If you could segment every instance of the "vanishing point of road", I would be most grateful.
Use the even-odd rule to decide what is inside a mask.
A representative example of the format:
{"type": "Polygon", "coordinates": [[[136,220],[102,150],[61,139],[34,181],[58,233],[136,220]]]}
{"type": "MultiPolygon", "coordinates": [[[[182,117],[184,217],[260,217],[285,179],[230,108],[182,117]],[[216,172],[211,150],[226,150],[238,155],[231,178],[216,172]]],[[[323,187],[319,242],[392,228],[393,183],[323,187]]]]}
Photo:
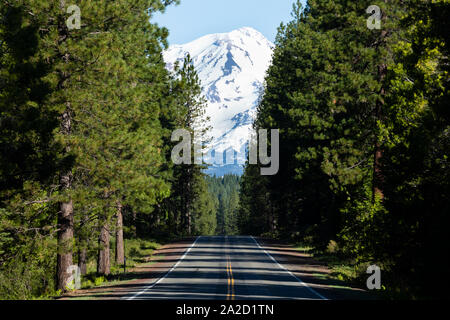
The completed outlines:
{"type": "Polygon", "coordinates": [[[129,292],[122,298],[130,300],[165,299],[190,300],[198,299],[207,300],[215,299],[220,300],[248,300],[261,299],[265,300],[284,299],[306,299],[323,300],[328,299],[318,290],[313,288],[284,267],[268,252],[261,247],[257,240],[252,237],[239,237],[220,236],[216,237],[198,237],[171,269],[157,280],[151,283],[129,288],[129,292]]]}

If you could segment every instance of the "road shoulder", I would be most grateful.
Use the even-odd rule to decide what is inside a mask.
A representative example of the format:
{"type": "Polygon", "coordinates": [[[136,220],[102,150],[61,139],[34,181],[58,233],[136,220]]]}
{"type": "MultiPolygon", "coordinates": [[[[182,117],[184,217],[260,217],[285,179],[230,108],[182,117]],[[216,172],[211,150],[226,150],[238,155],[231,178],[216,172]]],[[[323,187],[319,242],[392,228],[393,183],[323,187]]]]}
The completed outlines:
{"type": "Polygon", "coordinates": [[[58,299],[65,300],[93,300],[97,299],[106,300],[114,300],[121,299],[132,296],[165,275],[179,260],[194,242],[195,238],[178,241],[164,245],[155,251],[152,256],[147,259],[147,262],[140,264],[124,273],[114,276],[112,280],[98,287],[87,289],[83,289],[68,293],[58,299]]]}
{"type": "Polygon", "coordinates": [[[375,295],[368,291],[351,285],[343,281],[336,280],[331,278],[331,271],[326,264],[315,259],[309,254],[301,252],[291,245],[281,243],[280,241],[269,239],[259,238],[255,238],[263,249],[267,251],[276,261],[302,281],[312,289],[329,300],[372,300],[376,299],[375,295]]]}

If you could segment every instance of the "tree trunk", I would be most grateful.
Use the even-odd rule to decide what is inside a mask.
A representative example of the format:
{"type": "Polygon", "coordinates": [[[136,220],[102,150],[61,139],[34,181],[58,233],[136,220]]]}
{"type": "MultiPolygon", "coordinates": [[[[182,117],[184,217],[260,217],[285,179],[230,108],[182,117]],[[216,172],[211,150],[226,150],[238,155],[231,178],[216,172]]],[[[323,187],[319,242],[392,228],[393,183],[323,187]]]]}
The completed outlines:
{"type": "MultiPolygon", "coordinates": [[[[372,200],[374,203],[377,196],[382,200],[384,199],[384,195],[382,187],[384,179],[383,175],[382,170],[381,160],[383,156],[383,151],[379,141],[378,140],[375,142],[374,155],[373,174],[372,185],[372,200]]],[[[378,79],[382,85],[380,93],[381,98],[377,101],[376,110],[376,120],[383,121],[384,98],[386,93],[385,89],[383,86],[383,81],[385,80],[387,73],[387,67],[386,63],[381,63],[378,67],[378,79]]],[[[387,35],[388,34],[386,30],[382,30],[380,36],[378,46],[383,46],[385,42],[387,35]]],[[[386,21],[386,14],[384,13],[381,20],[386,21]]],[[[386,3],[390,1],[385,0],[386,3]]]]}
{"type": "MultiPolygon", "coordinates": [[[[70,198],[65,202],[61,202],[59,206],[60,210],[57,215],[58,233],[58,237],[57,241],[58,245],[57,256],[56,287],[63,292],[67,291],[66,287],[71,273],[69,269],[73,262],[73,238],[74,234],[73,227],[73,203],[70,198]]],[[[66,102],[66,109],[60,119],[60,131],[63,136],[70,136],[72,129],[72,121],[71,106],[70,102],[66,102]]],[[[68,170],[60,176],[60,189],[62,193],[71,189],[72,183],[72,173],[70,169],[66,169],[68,170]]],[[[58,22],[58,45],[67,39],[68,33],[67,27],[63,19],[58,22]]],[[[65,89],[65,82],[69,77],[69,73],[61,70],[58,75],[59,79],[57,88],[61,91],[65,89]]],[[[66,13],[65,0],[60,0],[59,3],[63,18],[66,13]]],[[[67,52],[62,58],[65,63],[68,63],[70,55],[67,52]]],[[[70,146],[66,145],[65,150],[66,155],[70,153],[70,146]]]]}
{"type": "MultiPolygon", "coordinates": [[[[187,233],[190,237],[191,233],[191,214],[190,210],[191,206],[191,201],[190,197],[192,193],[191,190],[191,183],[192,177],[191,170],[187,168],[187,175],[188,179],[187,184],[183,198],[184,200],[184,225],[183,227],[187,229],[187,233]]],[[[185,231],[184,229],[183,232],[185,231]]]]}
{"type": "Polygon", "coordinates": [[[101,275],[110,275],[110,237],[109,228],[106,218],[101,228],[99,239],[99,249],[97,267],[97,273],[101,275]]]}
{"type": "Polygon", "coordinates": [[[376,197],[379,197],[382,201],[384,198],[384,194],[382,189],[383,173],[382,175],[381,165],[381,161],[383,154],[382,150],[380,147],[379,143],[376,143],[376,145],[374,155],[373,181],[373,188],[372,192],[373,198],[373,202],[375,202],[376,197]]]}
{"type": "Polygon", "coordinates": [[[116,245],[115,260],[117,265],[123,265],[124,263],[124,249],[123,228],[123,219],[122,208],[122,204],[119,202],[117,205],[117,214],[116,245]]]}
{"type": "Polygon", "coordinates": [[[188,235],[190,236],[192,232],[191,229],[191,213],[189,209],[187,212],[187,227],[188,235]]]}
{"type": "Polygon", "coordinates": [[[179,227],[179,207],[176,205],[175,204],[172,208],[173,214],[173,225],[172,223],[173,228],[171,230],[176,234],[178,234],[179,230],[178,231],[179,227]]]}
{"type": "Polygon", "coordinates": [[[276,220],[274,212],[274,207],[271,201],[269,199],[270,207],[270,229],[273,234],[276,230],[276,220]]]}
{"type": "MultiPolygon", "coordinates": [[[[375,142],[374,157],[373,172],[372,189],[373,203],[378,196],[382,201],[384,199],[384,195],[382,187],[384,179],[382,171],[382,167],[381,160],[383,156],[383,151],[378,140],[375,142]]],[[[376,117],[378,120],[383,121],[383,109],[384,103],[385,89],[382,87],[380,94],[382,98],[377,102],[376,113],[376,117]]],[[[378,69],[379,77],[380,82],[383,82],[386,76],[387,72],[387,68],[386,64],[381,64],[378,69]]]]}
{"type": "Polygon", "coordinates": [[[57,264],[57,289],[63,292],[67,291],[67,283],[71,274],[69,268],[73,263],[72,251],[73,233],[73,204],[71,200],[70,201],[61,203],[60,206],[60,211],[58,214],[58,241],[57,264]]]}
{"type": "Polygon", "coordinates": [[[86,275],[87,273],[87,252],[86,248],[83,247],[79,249],[78,254],[78,267],[79,265],[81,275],[86,275]]]}
{"type": "MultiPolygon", "coordinates": [[[[58,241],[57,264],[57,289],[65,293],[67,283],[71,274],[68,267],[72,266],[73,261],[72,250],[74,233],[73,226],[73,203],[70,198],[68,201],[60,203],[60,210],[57,217],[58,231],[58,241]]],[[[61,117],[61,124],[60,126],[61,134],[68,136],[71,132],[72,122],[70,108],[70,103],[66,103],[67,108],[61,117]]],[[[71,170],[68,170],[60,176],[60,189],[63,193],[71,188],[72,184],[72,174],[71,170]]],[[[68,145],[65,149],[66,154],[70,152],[70,148],[68,145]]]]}
{"type": "Polygon", "coordinates": [[[132,211],[132,235],[135,240],[137,237],[137,215],[135,210],[133,208],[132,211]]]}

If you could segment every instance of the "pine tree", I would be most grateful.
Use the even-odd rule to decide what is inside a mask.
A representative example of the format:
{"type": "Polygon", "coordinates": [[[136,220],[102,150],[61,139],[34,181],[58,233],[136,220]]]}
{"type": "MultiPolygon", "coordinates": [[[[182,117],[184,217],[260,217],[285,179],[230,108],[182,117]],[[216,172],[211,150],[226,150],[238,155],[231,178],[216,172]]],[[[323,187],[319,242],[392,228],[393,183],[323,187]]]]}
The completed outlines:
{"type": "Polygon", "coordinates": [[[59,244],[57,269],[58,287],[63,292],[69,275],[66,271],[73,262],[74,224],[83,219],[75,217],[74,209],[92,205],[94,211],[101,212],[98,232],[109,228],[110,218],[114,213],[117,200],[127,203],[143,203],[142,211],[148,212],[161,194],[167,194],[168,186],[158,177],[162,160],[160,153],[160,128],[158,116],[161,87],[167,80],[161,55],[167,31],[148,22],[148,8],[152,8],[151,12],[162,9],[173,1],[139,1],[133,4],[136,10],[128,11],[128,0],[112,3],[81,3],[82,20],[80,29],[69,29],[66,2],[28,1],[22,4],[26,13],[34,20],[39,29],[40,45],[38,49],[39,55],[51,69],[47,77],[51,91],[46,103],[50,111],[59,115],[59,130],[55,139],[62,147],[58,178],[59,191],[53,201],[59,201],[58,220],[58,240],[59,244]]]}
{"type": "MultiPolygon", "coordinates": [[[[198,163],[199,158],[201,158],[205,146],[204,141],[200,141],[206,134],[209,128],[208,121],[204,116],[206,105],[206,101],[201,94],[202,87],[189,55],[187,55],[184,60],[182,65],[176,64],[173,75],[172,84],[170,90],[172,97],[170,104],[173,111],[162,115],[162,123],[167,125],[164,127],[171,128],[167,132],[171,137],[172,132],[179,129],[187,130],[191,136],[191,164],[170,165],[172,186],[172,190],[170,198],[162,204],[167,213],[169,222],[172,226],[174,233],[191,235],[194,231],[194,216],[199,216],[203,214],[210,215],[210,205],[205,206],[204,202],[210,198],[201,196],[206,192],[204,185],[204,175],[201,170],[205,169],[204,165],[198,163]],[[194,210],[198,210],[203,207],[207,212],[194,212],[194,210]]],[[[171,148],[166,149],[166,153],[167,161],[171,161],[171,155],[174,142],[170,143],[171,148]]]]}
{"type": "Polygon", "coordinates": [[[448,144],[448,113],[443,106],[448,104],[448,56],[446,23],[438,23],[448,12],[448,3],[444,1],[410,1],[356,2],[311,0],[303,11],[299,2],[294,6],[292,22],[279,28],[273,60],[266,78],[266,88],[258,109],[256,128],[280,128],[280,173],[272,177],[259,177],[255,166],[248,165],[242,181],[240,218],[242,227],[252,219],[263,218],[269,213],[260,214],[251,199],[265,186],[282,235],[310,241],[320,249],[325,249],[328,241],[337,238],[340,253],[353,258],[359,263],[381,263],[385,274],[385,281],[394,287],[401,286],[411,292],[433,286],[423,281],[439,251],[447,251],[448,238],[438,222],[446,224],[449,217],[442,212],[448,208],[447,157],[444,150],[448,144]],[[366,28],[366,8],[373,4],[378,5],[382,13],[380,30],[366,28]]]}
{"type": "Polygon", "coordinates": [[[53,209],[50,203],[52,192],[47,188],[61,164],[59,154],[61,148],[53,138],[53,132],[58,126],[57,113],[47,103],[53,88],[46,78],[51,71],[40,51],[42,40],[39,33],[39,21],[28,13],[26,5],[20,2],[6,4],[2,2],[0,8],[0,185],[0,296],[9,299],[27,299],[43,291],[53,284],[53,268],[47,264],[48,259],[55,259],[52,251],[48,249],[53,238],[53,233],[49,226],[53,224],[53,209]],[[47,281],[40,281],[46,277],[47,281]]]}
{"type": "Polygon", "coordinates": [[[448,211],[450,200],[447,152],[449,144],[449,124],[448,107],[448,80],[448,34],[445,16],[449,14],[450,4],[445,1],[408,1],[408,10],[402,17],[400,25],[405,34],[394,48],[395,57],[394,64],[390,66],[388,76],[390,83],[387,99],[386,115],[391,121],[385,130],[389,132],[385,154],[384,169],[386,173],[386,205],[390,213],[382,225],[386,233],[391,234],[390,243],[381,242],[377,248],[378,255],[384,254],[388,247],[392,273],[410,285],[409,290],[417,294],[433,292],[439,297],[447,294],[440,285],[436,285],[438,275],[434,276],[432,271],[436,263],[447,263],[450,259],[448,244],[450,240],[445,226],[449,223],[448,211]]]}

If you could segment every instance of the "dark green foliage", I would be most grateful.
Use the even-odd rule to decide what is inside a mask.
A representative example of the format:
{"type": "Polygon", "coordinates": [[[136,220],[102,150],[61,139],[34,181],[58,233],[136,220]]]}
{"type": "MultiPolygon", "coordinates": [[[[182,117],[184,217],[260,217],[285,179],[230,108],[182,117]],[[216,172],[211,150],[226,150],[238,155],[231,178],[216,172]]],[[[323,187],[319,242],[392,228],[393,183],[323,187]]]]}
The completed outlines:
{"type": "Polygon", "coordinates": [[[197,189],[195,194],[197,195],[193,204],[193,214],[192,221],[193,229],[192,233],[196,235],[215,235],[217,223],[217,210],[215,204],[216,204],[214,196],[208,189],[208,177],[203,175],[198,175],[195,184],[197,189]]]}
{"type": "Polygon", "coordinates": [[[164,136],[165,146],[164,151],[166,159],[166,168],[170,176],[171,189],[170,196],[161,202],[156,213],[157,219],[156,223],[158,231],[172,236],[187,235],[212,234],[215,228],[215,212],[212,199],[206,188],[204,171],[204,165],[196,164],[197,152],[194,148],[194,144],[200,136],[205,135],[209,129],[208,120],[204,116],[206,105],[206,100],[201,94],[202,88],[191,59],[187,54],[181,66],[178,62],[171,77],[170,86],[166,88],[169,96],[165,101],[165,107],[160,116],[161,122],[165,127],[164,136]],[[172,132],[179,129],[187,130],[191,136],[191,164],[174,165],[171,158],[172,150],[179,141],[171,142],[172,132]]]}
{"type": "Polygon", "coordinates": [[[389,292],[411,297],[442,295],[445,287],[438,284],[443,275],[430,276],[440,263],[447,265],[449,257],[449,234],[446,229],[449,221],[448,157],[449,131],[448,104],[448,34],[441,23],[449,9],[448,1],[338,1],[310,0],[306,8],[301,11],[299,1],[293,11],[293,21],[279,28],[273,60],[266,77],[266,88],[258,109],[256,128],[280,129],[280,172],[277,176],[261,177],[257,166],[248,165],[242,178],[240,220],[241,233],[272,235],[310,243],[320,250],[326,250],[329,243],[337,243],[338,254],[363,264],[379,264],[383,271],[384,286],[389,292]],[[369,30],[366,25],[366,8],[375,4],[383,11],[381,30],[369,30]]]}
{"type": "Polygon", "coordinates": [[[268,183],[269,179],[260,175],[260,169],[256,166],[247,165],[243,176],[240,183],[240,193],[238,217],[237,219],[239,230],[241,234],[256,234],[260,235],[265,234],[271,234],[272,236],[276,236],[275,223],[273,213],[273,208],[271,203],[270,194],[268,190],[268,183]]]}
{"type": "Polygon", "coordinates": [[[53,140],[53,132],[58,125],[57,114],[47,103],[51,88],[50,84],[45,78],[51,71],[51,66],[47,65],[39,51],[41,40],[39,36],[37,22],[27,14],[25,6],[19,3],[15,6],[0,6],[0,194],[0,294],[3,298],[12,299],[28,298],[49,293],[48,289],[54,286],[55,234],[48,226],[54,224],[53,206],[45,201],[50,192],[49,186],[57,170],[61,165],[59,154],[61,147],[53,140]]]}
{"type": "MultiPolygon", "coordinates": [[[[129,237],[149,237],[165,220],[161,210],[170,196],[173,201],[180,189],[192,224],[192,234],[212,234],[215,229],[215,209],[199,166],[175,169],[167,156],[173,144],[169,142],[171,131],[180,128],[193,128],[198,118],[202,116],[204,101],[200,96],[201,89],[195,72],[189,60],[171,76],[166,69],[161,52],[167,45],[167,30],[149,22],[154,13],[177,1],[149,0],[81,3],[81,29],[68,30],[65,22],[68,17],[65,1],[39,1],[0,1],[0,109],[1,113],[0,124],[0,296],[4,298],[30,298],[55,293],[56,253],[73,256],[72,263],[93,263],[98,253],[105,248],[98,239],[101,229],[106,228],[114,235],[118,208],[123,208],[125,235],[129,237]],[[69,203],[69,198],[73,204],[73,237],[69,231],[67,243],[59,243],[56,235],[61,226],[57,216],[61,203],[69,203]],[[68,183],[61,183],[61,177],[69,177],[68,183]]],[[[184,235],[181,224],[176,235],[184,235]]],[[[167,211],[173,215],[178,206],[167,211]]]]}
{"type": "Polygon", "coordinates": [[[239,234],[238,221],[238,216],[237,212],[239,207],[239,189],[240,177],[236,175],[228,174],[223,177],[211,177],[209,176],[206,178],[209,191],[212,195],[215,201],[215,207],[217,219],[217,224],[215,232],[216,234],[225,235],[234,235],[239,234]]]}
{"type": "MultiPolygon", "coordinates": [[[[171,133],[178,128],[205,134],[208,127],[204,117],[205,101],[201,94],[201,85],[189,57],[170,74],[165,68],[161,51],[166,47],[168,31],[150,22],[154,13],[177,1],[150,0],[81,2],[82,29],[69,30],[66,25],[65,1],[22,0],[0,2],[0,298],[25,299],[55,295],[56,254],[73,253],[73,263],[80,263],[84,254],[92,269],[99,251],[105,250],[98,240],[101,228],[107,228],[114,235],[118,208],[123,208],[125,238],[155,237],[169,239],[190,235],[224,235],[247,234],[270,236],[306,242],[315,247],[354,261],[362,272],[369,263],[382,267],[384,287],[391,293],[414,298],[448,296],[446,275],[438,271],[449,264],[450,167],[448,151],[450,147],[448,20],[450,6],[448,1],[344,1],[310,0],[304,9],[296,2],[291,22],[279,28],[272,65],[268,70],[265,89],[259,104],[255,129],[280,129],[280,172],[274,176],[261,176],[259,166],[246,165],[244,176],[207,177],[202,172],[204,167],[196,164],[176,166],[171,161],[171,133]],[[65,243],[58,243],[60,203],[67,203],[73,201],[74,235],[65,243]],[[376,4],[383,10],[382,30],[368,30],[366,7],[376,4]],[[71,177],[67,186],[61,182],[61,176],[71,177]]],[[[136,247],[124,250],[136,260],[144,258],[136,247]]]]}

